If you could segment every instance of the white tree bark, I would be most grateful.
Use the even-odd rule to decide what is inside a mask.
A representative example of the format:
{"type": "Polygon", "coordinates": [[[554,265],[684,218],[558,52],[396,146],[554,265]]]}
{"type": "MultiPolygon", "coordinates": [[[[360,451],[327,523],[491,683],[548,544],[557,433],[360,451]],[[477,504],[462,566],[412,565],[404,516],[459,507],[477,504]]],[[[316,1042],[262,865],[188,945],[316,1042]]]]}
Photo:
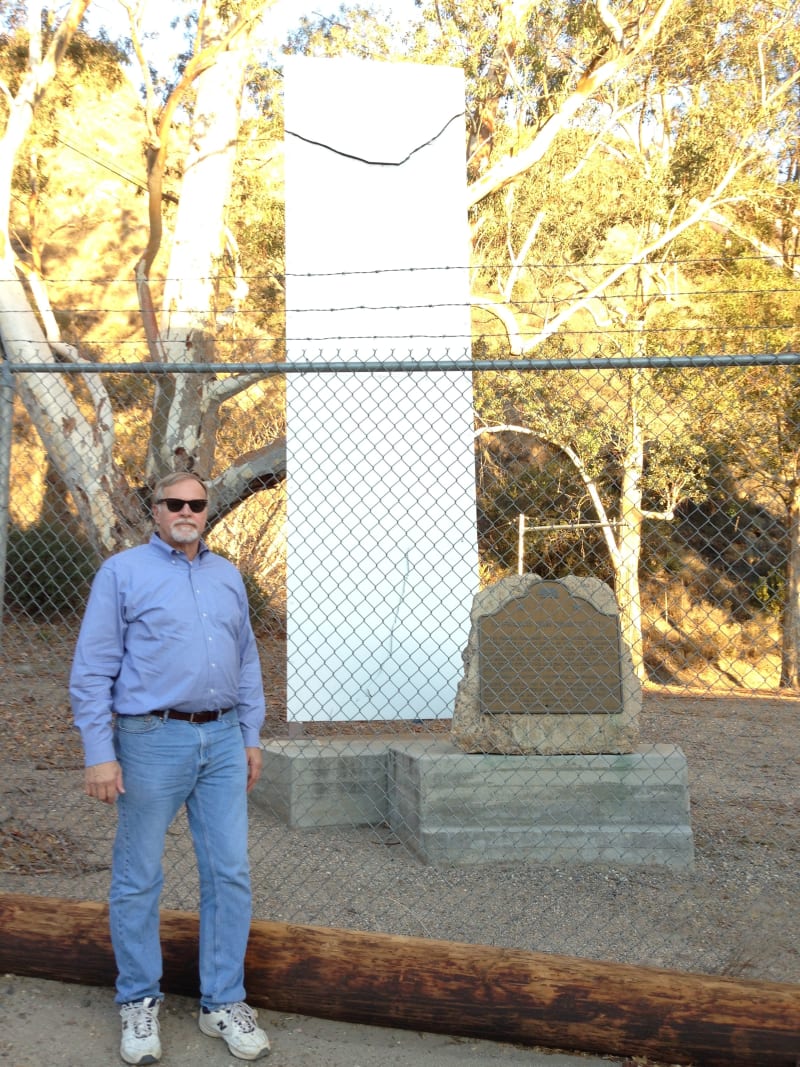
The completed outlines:
{"type": "Polygon", "coordinates": [[[642,619],[639,571],[642,537],[642,479],[644,467],[644,439],[640,418],[640,383],[643,371],[631,370],[629,384],[628,413],[626,427],[627,441],[623,456],[620,495],[620,520],[618,530],[618,564],[615,569],[615,589],[620,610],[621,635],[631,654],[634,668],[640,679],[644,678],[642,619]]]}
{"type": "MultiPolygon", "coordinates": [[[[227,27],[206,9],[200,14],[201,35],[191,76],[197,75],[192,144],[186,167],[172,256],[164,308],[164,337],[155,357],[171,363],[214,361],[214,289],[225,233],[225,210],[235,157],[242,83],[247,59],[247,36],[264,4],[255,3],[241,9],[227,27]]],[[[99,376],[86,378],[94,410],[89,418],[76,403],[67,376],[55,373],[15,374],[13,379],[50,459],[66,483],[80,511],[91,541],[101,556],[140,539],[150,513],[114,464],[113,411],[99,376]]],[[[91,0],[73,0],[43,56],[39,37],[32,33],[28,71],[15,98],[6,93],[9,115],[0,140],[0,337],[6,357],[15,364],[57,364],[56,357],[73,361],[76,357],[49,328],[55,324],[42,284],[30,288],[49,335],[45,335],[17,270],[9,237],[11,182],[16,158],[33,121],[36,106],[53,78],[91,0]]],[[[253,383],[254,375],[216,382],[207,375],[167,375],[158,382],[148,473],[151,478],[184,465],[208,474],[212,466],[219,404],[253,383]]],[[[235,462],[220,481],[222,514],[249,493],[285,478],[283,441],[235,462]]],[[[30,13],[31,25],[39,25],[41,4],[34,4],[30,13]]]]}
{"type": "MultiPolygon", "coordinates": [[[[197,77],[190,149],[185,163],[161,317],[162,351],[167,363],[207,363],[215,361],[217,278],[226,240],[226,208],[235,163],[243,82],[248,58],[248,35],[230,36],[228,29],[214,16],[206,26],[202,47],[213,46],[216,41],[228,36],[228,46],[218,52],[214,63],[197,77]]],[[[150,480],[176,468],[193,469],[207,478],[213,466],[219,406],[230,389],[214,382],[209,374],[197,372],[158,380],[147,474],[150,480]]]]}
{"type": "MultiPolygon", "coordinates": [[[[100,556],[127,543],[131,528],[121,520],[130,511],[123,480],[116,467],[113,457],[114,436],[112,414],[107,395],[97,406],[93,423],[85,418],[63,376],[55,372],[51,373],[14,373],[15,386],[51,460],[69,489],[84,520],[92,544],[100,556]]],[[[52,350],[30,305],[27,295],[7,257],[0,261],[0,333],[7,359],[16,365],[49,364],[56,366],[52,350]]]]}
{"type": "MultiPolygon", "coordinates": [[[[95,419],[87,419],[76,402],[66,380],[58,373],[14,373],[14,383],[50,457],[70,491],[84,518],[91,542],[100,555],[124,544],[130,531],[124,517],[133,515],[126,487],[113,459],[113,421],[107,394],[97,380],[89,386],[95,401],[95,419]]],[[[73,0],[43,56],[38,35],[32,33],[28,69],[15,97],[8,96],[8,120],[0,141],[0,337],[5,358],[15,365],[46,364],[56,366],[54,348],[62,349],[57,338],[45,335],[17,268],[9,234],[12,177],[16,159],[34,118],[35,108],[56,74],[60,62],[88,6],[90,0],[73,0]]],[[[39,300],[43,322],[49,326],[53,321],[43,288],[39,300]]],[[[39,22],[42,4],[35,5],[29,13],[31,25],[39,22]]]]}
{"type": "MultiPolygon", "coordinates": [[[[11,255],[8,239],[8,230],[11,200],[11,183],[16,157],[32,122],[35,108],[57,72],[58,66],[88,7],[90,0],[73,0],[53,36],[44,57],[40,55],[40,40],[37,34],[32,34],[29,52],[29,68],[15,97],[7,99],[9,113],[6,127],[0,140],[0,243],[0,257],[4,258],[11,255]]],[[[29,13],[29,24],[35,19],[40,24],[42,3],[32,4],[29,13]]]]}

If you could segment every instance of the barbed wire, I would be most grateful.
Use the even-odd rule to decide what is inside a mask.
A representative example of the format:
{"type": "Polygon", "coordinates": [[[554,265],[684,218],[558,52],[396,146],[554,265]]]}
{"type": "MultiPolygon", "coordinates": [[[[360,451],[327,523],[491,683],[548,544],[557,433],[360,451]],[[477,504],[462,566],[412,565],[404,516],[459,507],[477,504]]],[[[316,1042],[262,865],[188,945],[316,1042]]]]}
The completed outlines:
{"type": "MultiPolygon", "coordinates": [[[[270,280],[359,277],[397,274],[494,271],[512,268],[507,260],[482,260],[466,264],[413,265],[409,266],[364,268],[359,270],[311,271],[271,271],[241,275],[241,280],[250,284],[270,280]]],[[[684,266],[706,267],[722,264],[729,268],[731,264],[768,263],[775,265],[780,253],[776,248],[774,253],[704,256],[680,256],[645,264],[663,269],[684,266]]],[[[585,260],[563,259],[559,260],[538,260],[515,266],[516,271],[549,271],[557,269],[616,269],[629,263],[629,259],[607,259],[585,260]]],[[[96,284],[105,286],[134,283],[134,275],[105,278],[74,276],[47,279],[48,285],[96,284]]],[[[192,280],[192,275],[177,277],[167,276],[158,278],[159,284],[170,284],[192,280]]],[[[776,290],[771,286],[763,292],[796,292],[800,290],[787,287],[776,290]]],[[[759,292],[763,290],[754,289],[746,291],[759,292]]],[[[780,264],[785,270],[789,264],[780,264]]],[[[195,276],[195,280],[202,280],[201,276],[195,276]]]]}
{"type": "MultiPolygon", "coordinates": [[[[553,331],[545,321],[539,328],[515,329],[514,336],[522,341],[544,336],[551,341],[591,338],[603,339],[630,337],[711,336],[719,338],[729,335],[737,337],[756,336],[774,332],[794,336],[798,330],[797,326],[772,323],[754,324],[647,326],[641,328],[637,325],[589,329],[561,328],[553,331]]],[[[374,342],[384,344],[389,341],[434,342],[459,340],[469,344],[491,343],[507,337],[507,333],[499,323],[497,332],[483,331],[440,332],[424,331],[366,333],[360,334],[356,332],[316,334],[259,332],[227,340],[238,345],[252,346],[262,344],[297,344],[374,342]]],[[[61,322],[61,341],[71,344],[84,344],[94,347],[134,347],[147,343],[144,336],[105,339],[97,337],[69,339],[69,322],[61,322]]],[[[31,338],[27,333],[18,336],[8,335],[4,338],[8,344],[30,342],[31,338]]]]}
{"type": "MultiPolygon", "coordinates": [[[[498,300],[478,295],[473,299],[462,301],[433,301],[422,303],[410,303],[327,305],[286,308],[292,315],[305,314],[333,314],[382,311],[403,312],[469,308],[490,311],[493,306],[514,308],[523,313],[528,309],[544,305],[548,307],[568,305],[576,300],[585,298],[585,294],[572,296],[528,298],[517,300],[498,300]]],[[[774,296],[796,294],[800,299],[800,289],[770,287],[769,289],[737,288],[718,289],[711,292],[700,290],[685,290],[670,293],[664,300],[670,304],[675,298],[710,299],[721,297],[759,295],[774,296]]],[[[119,314],[139,314],[139,305],[99,306],[71,305],[60,303],[59,312],[68,312],[74,315],[119,314]]],[[[636,293],[616,292],[605,296],[597,296],[598,301],[606,299],[617,301],[635,298],[636,293]]],[[[264,314],[264,307],[236,309],[236,315],[253,316],[264,314]]],[[[181,314],[207,314],[207,309],[182,309],[181,314]]],[[[13,308],[8,313],[15,314],[13,308]]]]}
{"type": "MultiPolygon", "coordinates": [[[[667,336],[708,334],[719,337],[729,333],[733,338],[752,337],[782,330],[796,336],[798,327],[781,327],[774,324],[763,325],[668,327],[595,329],[591,330],[562,330],[548,332],[547,324],[538,329],[515,331],[515,336],[522,340],[541,337],[548,342],[568,341],[585,338],[606,338],[667,336]]],[[[338,343],[376,342],[383,344],[390,342],[449,342],[460,341],[471,346],[502,341],[507,335],[501,328],[497,333],[421,333],[349,334],[336,334],[312,336],[263,334],[239,338],[232,342],[241,347],[253,347],[278,344],[288,347],[298,344],[312,345],[338,343]]],[[[93,349],[140,348],[147,344],[144,337],[105,340],[93,338],[76,341],[62,338],[66,343],[78,346],[82,344],[93,349]]],[[[30,343],[30,336],[5,337],[6,344],[30,343]]]]}

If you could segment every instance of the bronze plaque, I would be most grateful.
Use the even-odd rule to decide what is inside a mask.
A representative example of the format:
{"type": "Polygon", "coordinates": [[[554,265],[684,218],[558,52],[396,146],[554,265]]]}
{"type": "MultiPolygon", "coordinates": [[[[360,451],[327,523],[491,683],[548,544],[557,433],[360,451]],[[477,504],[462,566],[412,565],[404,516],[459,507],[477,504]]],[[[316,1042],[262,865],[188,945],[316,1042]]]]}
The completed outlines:
{"type": "Polygon", "coordinates": [[[481,617],[478,623],[478,644],[481,712],[489,714],[617,714],[623,707],[620,628],[618,616],[604,614],[583,598],[571,595],[558,581],[544,581],[536,584],[525,596],[508,601],[492,614],[481,617]]]}

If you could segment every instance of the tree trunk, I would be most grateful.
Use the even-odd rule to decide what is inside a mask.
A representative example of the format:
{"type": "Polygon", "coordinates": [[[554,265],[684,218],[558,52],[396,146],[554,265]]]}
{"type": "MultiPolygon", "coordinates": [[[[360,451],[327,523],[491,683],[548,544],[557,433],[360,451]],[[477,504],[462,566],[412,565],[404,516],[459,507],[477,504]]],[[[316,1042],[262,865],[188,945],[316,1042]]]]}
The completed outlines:
{"type": "Polygon", "coordinates": [[[499,23],[493,51],[486,73],[481,81],[485,95],[474,118],[474,126],[470,133],[467,149],[468,167],[478,173],[483,172],[489,164],[496,130],[500,124],[506,88],[511,77],[514,57],[519,44],[525,39],[524,24],[532,6],[532,0],[501,0],[499,7],[499,23]]]}
{"type": "MultiPolygon", "coordinates": [[[[36,52],[36,46],[32,47],[29,57],[31,67],[26,73],[14,98],[7,98],[8,112],[4,131],[0,143],[0,259],[12,260],[8,229],[10,214],[12,180],[16,159],[32,123],[35,107],[54,78],[60,63],[89,5],[90,0],[72,0],[70,6],[50,39],[46,53],[42,56],[36,52]]],[[[41,14],[32,6],[29,15],[38,22],[41,14]]]]}
{"type": "MultiPolygon", "coordinates": [[[[247,38],[236,38],[197,79],[191,143],[185,165],[164,296],[161,330],[165,357],[169,363],[208,363],[217,361],[216,342],[217,280],[224,251],[224,223],[236,154],[241,94],[247,59],[247,38]]],[[[211,375],[200,372],[157,379],[151,443],[146,467],[149,481],[176,469],[191,469],[208,478],[213,468],[219,404],[211,375]]],[[[197,48],[207,48],[224,35],[225,27],[213,15],[197,48]]]]}
{"type": "Polygon", "coordinates": [[[629,649],[637,676],[642,680],[644,673],[644,662],[642,640],[641,599],[639,580],[639,564],[641,551],[642,501],[641,483],[644,463],[643,435],[639,417],[639,392],[642,370],[630,370],[628,416],[628,441],[624,454],[620,498],[620,523],[617,540],[618,554],[615,569],[615,590],[619,607],[622,639],[629,649]]]}
{"type": "MultiPolygon", "coordinates": [[[[99,403],[94,424],[85,418],[64,377],[55,371],[51,373],[18,373],[14,375],[15,386],[42,441],[50,462],[58,472],[73,498],[90,541],[100,557],[127,545],[138,538],[131,535],[142,518],[141,509],[129,490],[113,459],[114,433],[110,407],[99,383],[91,389],[99,403]]],[[[7,357],[16,365],[39,363],[55,365],[51,349],[11,262],[0,258],[0,331],[7,357]]]]}
{"type": "MultiPolygon", "coordinates": [[[[125,544],[129,534],[128,521],[136,521],[138,511],[113,460],[113,426],[105,392],[98,381],[87,383],[98,407],[94,424],[85,418],[66,381],[59,374],[21,373],[14,376],[16,388],[43,443],[49,460],[73,496],[90,541],[101,556],[125,544]]],[[[11,182],[15,164],[33,119],[35,108],[53,78],[87,8],[89,0],[73,0],[50,40],[44,57],[31,48],[30,67],[9,107],[7,122],[0,143],[0,337],[6,359],[17,365],[39,363],[55,365],[52,350],[18,274],[9,237],[11,182]]]]}
{"type": "MultiPolygon", "coordinates": [[[[800,1026],[800,989],[792,985],[698,975],[486,946],[338,929],[254,921],[245,965],[249,1001],[272,1011],[299,1013],[363,1024],[388,1026],[619,1056],[632,1056],[715,1067],[796,1067],[800,1026]]],[[[0,969],[19,974],[110,986],[115,971],[108,931],[108,909],[102,904],[0,894],[0,969]]],[[[161,911],[165,991],[197,995],[197,916],[185,912],[161,911]]]]}

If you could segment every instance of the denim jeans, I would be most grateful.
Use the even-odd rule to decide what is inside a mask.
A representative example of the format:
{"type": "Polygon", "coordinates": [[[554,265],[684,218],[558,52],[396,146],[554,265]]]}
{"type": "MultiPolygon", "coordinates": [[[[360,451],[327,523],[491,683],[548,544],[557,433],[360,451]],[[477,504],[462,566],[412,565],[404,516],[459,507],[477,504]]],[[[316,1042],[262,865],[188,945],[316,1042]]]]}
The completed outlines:
{"type": "Polygon", "coordinates": [[[247,841],[246,756],[236,713],[232,710],[218,721],[196,724],[151,716],[117,717],[114,741],[123,776],[124,793],[117,799],[118,821],[113,853],[110,904],[111,937],[118,970],[116,1001],[122,1003],[160,996],[162,961],[159,926],[159,900],[163,882],[162,860],[167,829],[185,803],[197,861],[200,886],[200,934],[199,957],[201,1003],[210,1009],[244,999],[243,970],[251,916],[251,898],[247,841]]]}

